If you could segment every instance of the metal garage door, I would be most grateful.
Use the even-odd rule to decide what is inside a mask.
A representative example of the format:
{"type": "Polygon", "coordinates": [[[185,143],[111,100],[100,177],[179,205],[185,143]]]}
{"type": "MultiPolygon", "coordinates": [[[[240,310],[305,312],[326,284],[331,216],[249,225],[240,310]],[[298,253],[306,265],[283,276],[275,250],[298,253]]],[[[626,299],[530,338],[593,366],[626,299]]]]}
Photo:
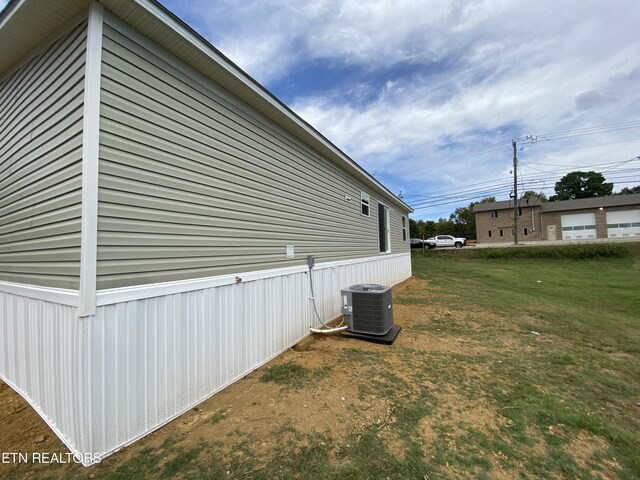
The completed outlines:
{"type": "Polygon", "coordinates": [[[608,236],[609,238],[630,237],[640,237],[640,209],[638,210],[619,211],[611,212],[607,212],[607,220],[608,236]]]}
{"type": "Polygon", "coordinates": [[[584,239],[597,237],[596,230],[596,226],[595,213],[586,213],[582,214],[561,215],[562,235],[563,240],[584,239]]]}

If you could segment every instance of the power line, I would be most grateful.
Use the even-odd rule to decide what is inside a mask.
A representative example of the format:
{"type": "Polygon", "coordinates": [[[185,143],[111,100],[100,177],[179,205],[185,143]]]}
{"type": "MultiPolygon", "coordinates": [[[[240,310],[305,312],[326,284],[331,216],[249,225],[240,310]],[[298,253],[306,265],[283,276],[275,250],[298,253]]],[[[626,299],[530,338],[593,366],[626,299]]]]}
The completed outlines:
{"type": "Polygon", "coordinates": [[[574,134],[591,133],[598,133],[611,131],[615,131],[619,128],[636,128],[640,127],[640,119],[630,120],[630,121],[587,127],[570,130],[561,131],[542,134],[535,136],[546,138],[564,136],[570,136],[574,134]]]}
{"type": "MultiPolygon", "coordinates": [[[[498,181],[479,182],[475,185],[484,185],[480,188],[456,188],[440,190],[443,192],[449,191],[456,192],[449,195],[428,196],[426,193],[421,200],[412,204],[415,211],[447,204],[469,201],[508,192],[511,187],[510,181],[500,180],[498,181]]],[[[545,172],[530,177],[526,181],[521,178],[519,185],[523,190],[528,189],[540,189],[540,192],[551,189],[551,186],[546,187],[547,183],[555,184],[555,181],[564,170],[569,170],[576,167],[568,167],[558,172],[545,172]]],[[[618,184],[629,184],[640,181],[636,178],[640,168],[623,168],[609,174],[607,180],[611,181],[618,184]]],[[[606,165],[615,165],[610,170],[617,168],[625,164],[638,159],[638,156],[621,162],[611,162],[606,165]]]]}
{"type": "MultiPolygon", "coordinates": [[[[640,128],[640,119],[624,122],[616,123],[548,133],[537,135],[528,135],[519,138],[524,140],[528,138],[533,143],[561,140],[602,133],[607,133],[636,128],[640,128]]],[[[510,140],[498,143],[463,153],[442,158],[416,166],[394,171],[394,175],[400,175],[425,169],[437,167],[500,150],[510,144],[510,140]]],[[[589,146],[577,147],[572,149],[585,148],[589,148],[611,144],[632,141],[638,139],[631,139],[618,142],[610,142],[589,146]]],[[[544,152],[544,154],[554,153],[554,150],[544,152]]]]}
{"type": "MultiPolygon", "coordinates": [[[[422,204],[429,201],[436,201],[441,199],[465,197],[469,194],[494,193],[497,190],[508,190],[512,186],[509,179],[496,179],[469,185],[462,187],[453,187],[431,192],[427,194],[405,194],[403,197],[409,201],[409,197],[417,197],[413,204],[422,204]]],[[[532,175],[527,176],[527,181],[521,181],[520,185],[524,187],[531,185],[536,185],[542,182],[549,182],[556,179],[569,171],[575,170],[574,166],[559,170],[547,171],[532,175]]],[[[634,174],[640,169],[635,168],[625,168],[614,171],[606,178],[613,180],[621,178],[620,175],[625,175],[634,174]]]]}

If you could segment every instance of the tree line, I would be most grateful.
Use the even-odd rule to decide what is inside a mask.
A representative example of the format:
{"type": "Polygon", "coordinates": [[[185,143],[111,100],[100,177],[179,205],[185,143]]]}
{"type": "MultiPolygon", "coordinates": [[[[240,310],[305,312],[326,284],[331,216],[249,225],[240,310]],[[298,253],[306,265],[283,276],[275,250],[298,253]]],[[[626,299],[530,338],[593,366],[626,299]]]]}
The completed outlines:
{"type": "MultiPolygon", "coordinates": [[[[527,191],[522,194],[521,199],[536,198],[544,202],[598,197],[616,195],[623,195],[640,193],[640,185],[633,187],[626,187],[613,194],[613,183],[609,183],[601,173],[592,171],[587,172],[575,171],[569,173],[560,179],[555,185],[555,195],[548,198],[543,193],[532,191],[527,191]]],[[[484,197],[480,202],[472,202],[467,206],[458,208],[447,218],[441,218],[437,221],[427,220],[409,220],[411,238],[428,238],[438,235],[446,234],[471,239],[476,238],[476,232],[475,215],[473,211],[474,206],[479,203],[491,203],[496,201],[496,196],[484,197]]]]}

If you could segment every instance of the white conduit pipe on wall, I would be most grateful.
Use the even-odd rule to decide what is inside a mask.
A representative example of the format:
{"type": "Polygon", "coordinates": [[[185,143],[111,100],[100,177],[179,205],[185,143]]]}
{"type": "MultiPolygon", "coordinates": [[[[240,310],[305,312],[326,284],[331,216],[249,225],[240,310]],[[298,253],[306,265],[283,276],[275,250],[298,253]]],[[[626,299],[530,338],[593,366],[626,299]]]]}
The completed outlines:
{"type": "Polygon", "coordinates": [[[315,328],[311,327],[310,330],[313,333],[325,334],[329,334],[339,332],[347,329],[347,325],[343,325],[344,321],[344,316],[342,321],[339,326],[335,327],[331,327],[324,323],[320,317],[317,309],[315,296],[312,275],[313,264],[310,260],[309,265],[309,276],[311,292],[312,297],[308,297],[312,300],[315,316],[324,328],[315,328]]]}

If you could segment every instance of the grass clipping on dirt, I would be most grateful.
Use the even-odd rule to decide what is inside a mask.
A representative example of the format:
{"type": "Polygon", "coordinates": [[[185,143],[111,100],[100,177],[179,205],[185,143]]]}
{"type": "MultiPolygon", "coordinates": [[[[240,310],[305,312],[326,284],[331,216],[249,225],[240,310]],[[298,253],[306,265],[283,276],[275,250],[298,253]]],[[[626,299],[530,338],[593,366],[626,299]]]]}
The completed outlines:
{"type": "Polygon", "coordinates": [[[545,249],[546,257],[520,258],[521,252],[495,258],[491,253],[437,252],[413,257],[414,278],[394,287],[394,321],[404,328],[393,346],[378,345],[339,337],[322,337],[303,353],[291,350],[149,436],[88,470],[75,466],[15,466],[4,477],[130,478],[318,479],[386,479],[640,478],[640,308],[638,248],[631,246],[634,257],[622,253],[594,255],[593,250],[562,249],[562,258],[545,249]]]}

